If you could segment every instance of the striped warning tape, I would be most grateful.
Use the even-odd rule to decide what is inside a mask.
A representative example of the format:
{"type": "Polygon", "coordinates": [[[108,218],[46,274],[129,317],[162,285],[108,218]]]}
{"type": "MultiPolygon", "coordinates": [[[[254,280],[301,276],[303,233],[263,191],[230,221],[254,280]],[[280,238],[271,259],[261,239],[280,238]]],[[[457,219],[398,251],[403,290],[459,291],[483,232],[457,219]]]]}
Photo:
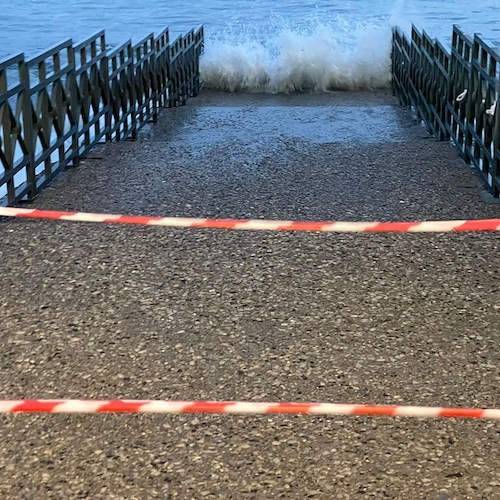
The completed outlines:
{"type": "Polygon", "coordinates": [[[252,415],[265,414],[292,414],[323,415],[408,417],[439,418],[500,419],[500,409],[451,408],[439,407],[399,406],[311,403],[232,402],[187,401],[140,400],[2,400],[0,404],[0,413],[158,413],[170,413],[174,414],[187,413],[199,413],[252,415]]]}
{"type": "Polygon", "coordinates": [[[0,207],[0,216],[9,217],[71,221],[125,224],[156,226],[196,228],[211,228],[241,230],[276,231],[302,231],[348,233],[356,233],[360,232],[373,233],[393,232],[400,233],[460,232],[471,231],[500,231],[500,219],[440,221],[408,222],[363,222],[299,221],[220,219],[143,216],[138,216],[55,211],[6,207],[0,207]]]}

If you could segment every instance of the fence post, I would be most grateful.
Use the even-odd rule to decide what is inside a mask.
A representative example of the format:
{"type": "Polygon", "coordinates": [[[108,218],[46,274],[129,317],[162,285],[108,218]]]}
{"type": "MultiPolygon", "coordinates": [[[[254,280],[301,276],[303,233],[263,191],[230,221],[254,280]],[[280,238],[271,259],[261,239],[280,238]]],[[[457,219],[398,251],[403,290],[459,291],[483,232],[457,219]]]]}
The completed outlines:
{"type": "Polygon", "coordinates": [[[132,61],[130,72],[130,78],[129,82],[130,86],[130,95],[133,109],[131,115],[131,124],[132,128],[131,139],[135,141],[137,138],[138,133],[137,122],[137,97],[136,80],[135,63],[136,57],[134,47],[135,46],[131,45],[129,50],[129,54],[132,61]]]}
{"type": "Polygon", "coordinates": [[[104,117],[106,134],[105,132],[105,141],[111,140],[111,134],[112,112],[113,112],[111,102],[110,95],[111,91],[109,78],[110,74],[107,45],[105,32],[103,32],[100,39],[101,45],[101,52],[105,54],[100,62],[100,81],[101,93],[104,105],[107,109],[104,117]]]}
{"type": "Polygon", "coordinates": [[[19,71],[18,71],[20,83],[25,84],[25,89],[23,97],[22,111],[23,119],[23,133],[29,159],[28,165],[26,168],[26,181],[29,188],[28,199],[30,201],[34,199],[37,193],[35,163],[35,151],[36,143],[34,135],[33,116],[31,97],[30,75],[24,56],[19,64],[19,71]]]}
{"type": "Polygon", "coordinates": [[[496,182],[493,182],[493,195],[496,197],[500,197],[500,80],[496,79],[496,88],[495,97],[496,101],[493,131],[493,148],[492,155],[493,159],[492,174],[496,182]]]}

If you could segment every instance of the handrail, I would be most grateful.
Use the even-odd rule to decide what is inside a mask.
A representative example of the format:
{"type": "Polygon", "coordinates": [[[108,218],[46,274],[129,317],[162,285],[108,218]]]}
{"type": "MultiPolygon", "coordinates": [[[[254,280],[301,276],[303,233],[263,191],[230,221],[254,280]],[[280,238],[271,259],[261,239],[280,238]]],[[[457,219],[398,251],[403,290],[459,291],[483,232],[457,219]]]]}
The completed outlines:
{"type": "Polygon", "coordinates": [[[203,26],[171,42],[168,27],[156,37],[152,33],[134,45],[129,41],[116,48],[108,48],[105,31],[99,31],[87,39],[75,44],[69,39],[28,60],[21,54],[0,61],[0,205],[13,205],[21,201],[33,199],[60,170],[77,163],[100,141],[134,139],[142,126],[149,122],[155,122],[162,108],[183,105],[189,97],[195,96],[200,88],[199,61],[203,48],[203,26]]]}
{"type": "Polygon", "coordinates": [[[500,54],[477,34],[471,39],[456,25],[453,29],[451,51],[447,50],[439,41],[431,39],[425,32],[420,33],[414,25],[410,39],[400,28],[393,28],[392,59],[392,87],[401,104],[412,106],[431,134],[439,140],[451,140],[467,163],[473,164],[482,176],[493,196],[500,197],[500,106],[496,106],[500,98],[500,54]]]}

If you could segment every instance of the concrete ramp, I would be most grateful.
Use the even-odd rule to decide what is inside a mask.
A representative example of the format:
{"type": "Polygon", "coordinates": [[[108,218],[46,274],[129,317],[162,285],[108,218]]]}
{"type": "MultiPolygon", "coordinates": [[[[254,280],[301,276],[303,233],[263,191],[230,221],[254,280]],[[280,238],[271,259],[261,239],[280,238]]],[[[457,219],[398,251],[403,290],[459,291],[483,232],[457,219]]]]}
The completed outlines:
{"type": "MultiPolygon", "coordinates": [[[[3,398],[107,398],[300,401],[499,407],[500,353],[498,348],[500,252],[498,234],[347,235],[174,229],[44,221],[12,220],[0,222],[0,250],[3,262],[0,384],[3,398]]],[[[389,95],[336,93],[322,96],[206,95],[165,113],[134,142],[105,144],[75,169],[66,172],[33,203],[37,208],[136,214],[310,220],[409,220],[499,218],[500,207],[481,203],[479,181],[448,144],[435,142],[389,95]]],[[[498,489],[498,426],[492,423],[463,421],[273,416],[269,417],[185,416],[49,416],[4,417],[0,433],[1,495],[113,498],[351,498],[355,496],[426,498],[493,497],[498,489]]]]}

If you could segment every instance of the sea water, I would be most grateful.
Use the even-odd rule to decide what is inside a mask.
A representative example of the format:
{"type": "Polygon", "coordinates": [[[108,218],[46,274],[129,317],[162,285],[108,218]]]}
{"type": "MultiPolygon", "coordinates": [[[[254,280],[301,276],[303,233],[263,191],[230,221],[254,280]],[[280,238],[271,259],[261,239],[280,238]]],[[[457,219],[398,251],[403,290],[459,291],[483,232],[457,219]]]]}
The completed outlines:
{"type": "Polygon", "coordinates": [[[206,30],[206,45],[201,67],[205,87],[233,91],[262,91],[266,92],[317,91],[336,89],[357,89],[382,87],[388,84],[391,26],[398,25],[408,31],[413,23],[445,43],[449,43],[453,24],[458,24],[468,33],[481,32],[488,41],[500,42],[500,0],[225,0],[198,0],[194,3],[183,0],[136,0],[127,2],[111,0],[0,0],[0,59],[22,52],[32,56],[69,37],[79,41],[101,29],[106,29],[109,41],[113,46],[128,39],[138,40],[151,32],[158,32],[168,25],[174,35],[204,23],[206,30]]]}

